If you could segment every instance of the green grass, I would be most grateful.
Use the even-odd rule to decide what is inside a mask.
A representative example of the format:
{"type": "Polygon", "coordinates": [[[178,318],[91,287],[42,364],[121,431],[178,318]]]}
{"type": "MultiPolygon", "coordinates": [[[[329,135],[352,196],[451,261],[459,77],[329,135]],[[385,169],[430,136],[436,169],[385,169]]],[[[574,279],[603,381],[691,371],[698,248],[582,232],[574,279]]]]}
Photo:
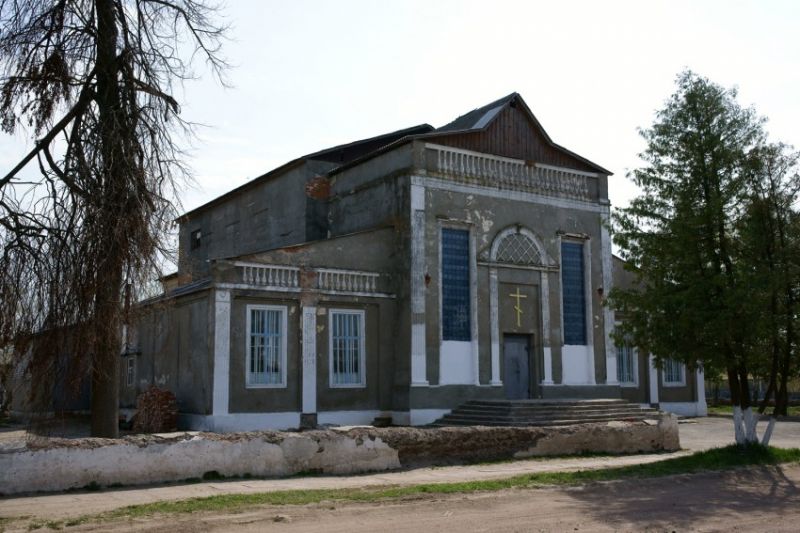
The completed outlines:
{"type": "MultiPolygon", "coordinates": [[[[733,407],[729,405],[720,405],[716,406],[708,406],[708,414],[715,414],[732,415],[733,407]]],[[[800,416],[800,406],[788,406],[787,409],[787,416],[800,416]]],[[[766,412],[768,415],[771,411],[771,408],[768,408],[766,412]]]]}
{"type": "Polygon", "coordinates": [[[406,486],[389,486],[355,489],[296,490],[249,494],[231,494],[174,501],[166,501],[130,506],[97,515],[87,515],[64,522],[48,522],[47,526],[55,529],[94,521],[142,518],[163,514],[178,514],[221,511],[236,512],[246,508],[263,505],[303,505],[326,501],[347,502],[371,502],[401,499],[421,498],[430,495],[441,495],[496,491],[500,490],[533,488],[550,485],[578,485],[594,482],[638,478],[647,478],[704,471],[719,471],[743,466],[770,465],[800,461],[800,449],[782,449],[753,445],[743,448],[734,445],[652,463],[605,469],[566,472],[531,473],[504,479],[406,486]]]}

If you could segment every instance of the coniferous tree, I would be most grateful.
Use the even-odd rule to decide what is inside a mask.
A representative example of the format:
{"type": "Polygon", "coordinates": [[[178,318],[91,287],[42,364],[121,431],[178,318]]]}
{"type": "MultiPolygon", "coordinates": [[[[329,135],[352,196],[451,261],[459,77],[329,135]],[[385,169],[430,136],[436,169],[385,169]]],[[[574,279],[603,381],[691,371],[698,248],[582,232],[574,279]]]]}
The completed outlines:
{"type": "Polygon", "coordinates": [[[685,363],[691,370],[702,364],[708,373],[725,373],[730,388],[736,440],[740,443],[757,440],[755,429],[757,416],[753,414],[750,376],[755,372],[770,374],[779,367],[777,376],[791,375],[796,342],[786,340],[792,326],[797,279],[790,262],[794,213],[789,193],[790,171],[796,161],[781,148],[767,145],[762,119],[736,102],[736,90],[726,89],[688,71],[678,75],[677,90],[657,113],[653,126],[640,132],[648,145],[640,156],[645,164],[630,174],[642,192],[628,207],[617,211],[614,217],[615,240],[640,282],[634,290],[613,289],[609,303],[624,312],[627,318],[619,333],[654,355],[658,365],[669,359],[685,363]]]}

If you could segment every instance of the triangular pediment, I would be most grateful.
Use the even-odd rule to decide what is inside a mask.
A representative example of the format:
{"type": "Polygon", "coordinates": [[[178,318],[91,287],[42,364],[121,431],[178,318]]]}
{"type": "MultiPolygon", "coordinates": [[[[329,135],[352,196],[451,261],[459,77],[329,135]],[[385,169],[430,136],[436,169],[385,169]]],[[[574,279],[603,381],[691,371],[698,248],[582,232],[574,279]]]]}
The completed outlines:
{"type": "Polygon", "coordinates": [[[542,126],[519,94],[513,93],[501,99],[474,110],[460,117],[430,134],[426,135],[439,144],[544,164],[609,175],[609,171],[598,165],[553,142],[542,126]]]}

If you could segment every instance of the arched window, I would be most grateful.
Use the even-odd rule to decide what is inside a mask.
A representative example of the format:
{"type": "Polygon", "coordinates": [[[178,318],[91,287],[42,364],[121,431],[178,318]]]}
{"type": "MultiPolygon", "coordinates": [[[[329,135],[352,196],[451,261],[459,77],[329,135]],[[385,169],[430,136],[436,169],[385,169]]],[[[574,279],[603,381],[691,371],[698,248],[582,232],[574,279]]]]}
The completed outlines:
{"type": "Polygon", "coordinates": [[[542,248],[534,234],[525,228],[515,226],[504,230],[497,235],[493,244],[490,259],[495,262],[527,266],[536,265],[546,265],[548,262],[542,248]]]}

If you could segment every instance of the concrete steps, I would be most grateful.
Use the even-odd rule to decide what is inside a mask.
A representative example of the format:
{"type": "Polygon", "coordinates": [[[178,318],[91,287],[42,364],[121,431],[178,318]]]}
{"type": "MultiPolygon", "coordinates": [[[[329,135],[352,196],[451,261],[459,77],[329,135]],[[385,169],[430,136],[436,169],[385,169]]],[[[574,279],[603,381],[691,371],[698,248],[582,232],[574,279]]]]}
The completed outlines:
{"type": "Polygon", "coordinates": [[[468,401],[433,423],[433,427],[482,425],[486,426],[555,426],[614,421],[631,421],[660,418],[663,413],[651,408],[644,408],[624,400],[610,399],[596,400],[479,400],[468,401]]]}

